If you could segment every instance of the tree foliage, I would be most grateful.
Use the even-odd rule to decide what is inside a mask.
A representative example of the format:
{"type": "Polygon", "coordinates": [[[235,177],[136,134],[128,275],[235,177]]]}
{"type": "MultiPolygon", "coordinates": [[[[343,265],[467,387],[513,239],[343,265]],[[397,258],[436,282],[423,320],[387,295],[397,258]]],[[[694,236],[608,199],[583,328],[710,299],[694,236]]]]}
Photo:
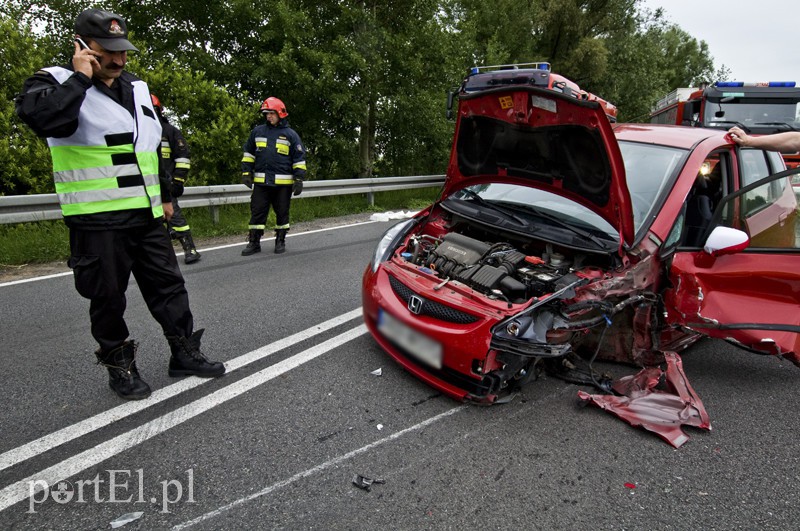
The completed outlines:
{"type": "MultiPolygon", "coordinates": [[[[715,70],[706,45],[665,21],[660,11],[645,11],[637,0],[396,0],[390,3],[373,0],[218,0],[110,0],[102,7],[125,15],[132,40],[142,52],[130,55],[129,69],[147,81],[191,143],[193,163],[192,184],[236,183],[242,146],[249,130],[261,120],[257,105],[270,95],[286,102],[291,122],[308,148],[309,177],[320,179],[376,175],[406,175],[442,173],[447,165],[453,124],[444,118],[445,91],[458,85],[470,65],[549,61],[553,69],[620,107],[620,120],[645,120],[651,104],[673,88],[711,78],[715,70]]],[[[0,106],[0,132],[8,141],[0,140],[0,168],[4,172],[2,193],[44,192],[49,179],[44,145],[17,121],[7,100],[38,67],[69,60],[74,17],[93,3],[83,0],[9,0],[0,10],[3,17],[0,51],[10,68],[0,74],[5,97],[0,106]]]]}

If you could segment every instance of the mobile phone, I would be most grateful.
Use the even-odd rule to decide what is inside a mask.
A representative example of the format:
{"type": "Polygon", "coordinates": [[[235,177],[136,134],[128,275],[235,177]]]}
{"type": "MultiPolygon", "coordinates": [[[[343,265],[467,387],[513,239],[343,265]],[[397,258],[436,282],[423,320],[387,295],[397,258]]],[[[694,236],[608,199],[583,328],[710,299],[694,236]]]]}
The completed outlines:
{"type": "Polygon", "coordinates": [[[88,45],[79,37],[75,37],[75,42],[77,42],[83,50],[84,49],[90,49],[88,45]]]}

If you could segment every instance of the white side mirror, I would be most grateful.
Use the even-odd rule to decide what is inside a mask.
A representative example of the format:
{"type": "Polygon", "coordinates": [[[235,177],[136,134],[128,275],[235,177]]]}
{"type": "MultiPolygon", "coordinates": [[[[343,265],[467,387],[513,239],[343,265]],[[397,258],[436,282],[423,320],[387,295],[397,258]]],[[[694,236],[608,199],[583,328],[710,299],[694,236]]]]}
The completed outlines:
{"type": "Polygon", "coordinates": [[[717,226],[711,233],[708,238],[704,247],[705,251],[713,256],[717,256],[736,253],[747,248],[750,242],[749,236],[744,232],[740,230],[722,226],[717,226]]]}

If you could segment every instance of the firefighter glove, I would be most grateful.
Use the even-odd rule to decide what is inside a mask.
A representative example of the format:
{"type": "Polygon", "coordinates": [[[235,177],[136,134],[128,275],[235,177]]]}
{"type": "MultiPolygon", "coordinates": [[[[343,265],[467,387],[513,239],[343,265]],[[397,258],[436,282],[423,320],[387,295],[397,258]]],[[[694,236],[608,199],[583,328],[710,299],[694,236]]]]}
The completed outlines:
{"type": "Polygon", "coordinates": [[[182,196],[184,192],[184,181],[180,179],[173,178],[171,188],[171,194],[173,198],[178,198],[182,196]]]}
{"type": "Polygon", "coordinates": [[[253,177],[251,172],[242,172],[241,179],[242,184],[243,184],[249,188],[253,188],[253,177]]]}
{"type": "Polygon", "coordinates": [[[292,191],[294,196],[299,196],[301,193],[303,189],[303,180],[298,178],[295,178],[292,187],[292,191]]]}

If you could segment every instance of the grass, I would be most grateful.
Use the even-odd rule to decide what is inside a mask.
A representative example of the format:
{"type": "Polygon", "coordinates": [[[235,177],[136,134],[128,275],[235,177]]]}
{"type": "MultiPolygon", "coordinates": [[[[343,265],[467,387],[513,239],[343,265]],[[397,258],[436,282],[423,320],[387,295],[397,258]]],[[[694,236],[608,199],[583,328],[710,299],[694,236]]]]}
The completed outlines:
{"type": "MultiPolygon", "coordinates": [[[[422,209],[434,201],[440,190],[436,187],[375,193],[373,206],[369,205],[366,194],[359,194],[292,200],[291,223],[297,223],[321,218],[336,217],[359,213],[422,209]]],[[[65,260],[69,257],[69,239],[68,230],[62,220],[20,224],[0,225],[0,268],[65,260]]],[[[249,204],[219,206],[219,223],[214,223],[209,209],[204,207],[183,209],[196,241],[205,238],[246,234],[249,217],[249,204]]],[[[267,221],[268,228],[274,226],[275,220],[272,211],[267,221]]]]}

